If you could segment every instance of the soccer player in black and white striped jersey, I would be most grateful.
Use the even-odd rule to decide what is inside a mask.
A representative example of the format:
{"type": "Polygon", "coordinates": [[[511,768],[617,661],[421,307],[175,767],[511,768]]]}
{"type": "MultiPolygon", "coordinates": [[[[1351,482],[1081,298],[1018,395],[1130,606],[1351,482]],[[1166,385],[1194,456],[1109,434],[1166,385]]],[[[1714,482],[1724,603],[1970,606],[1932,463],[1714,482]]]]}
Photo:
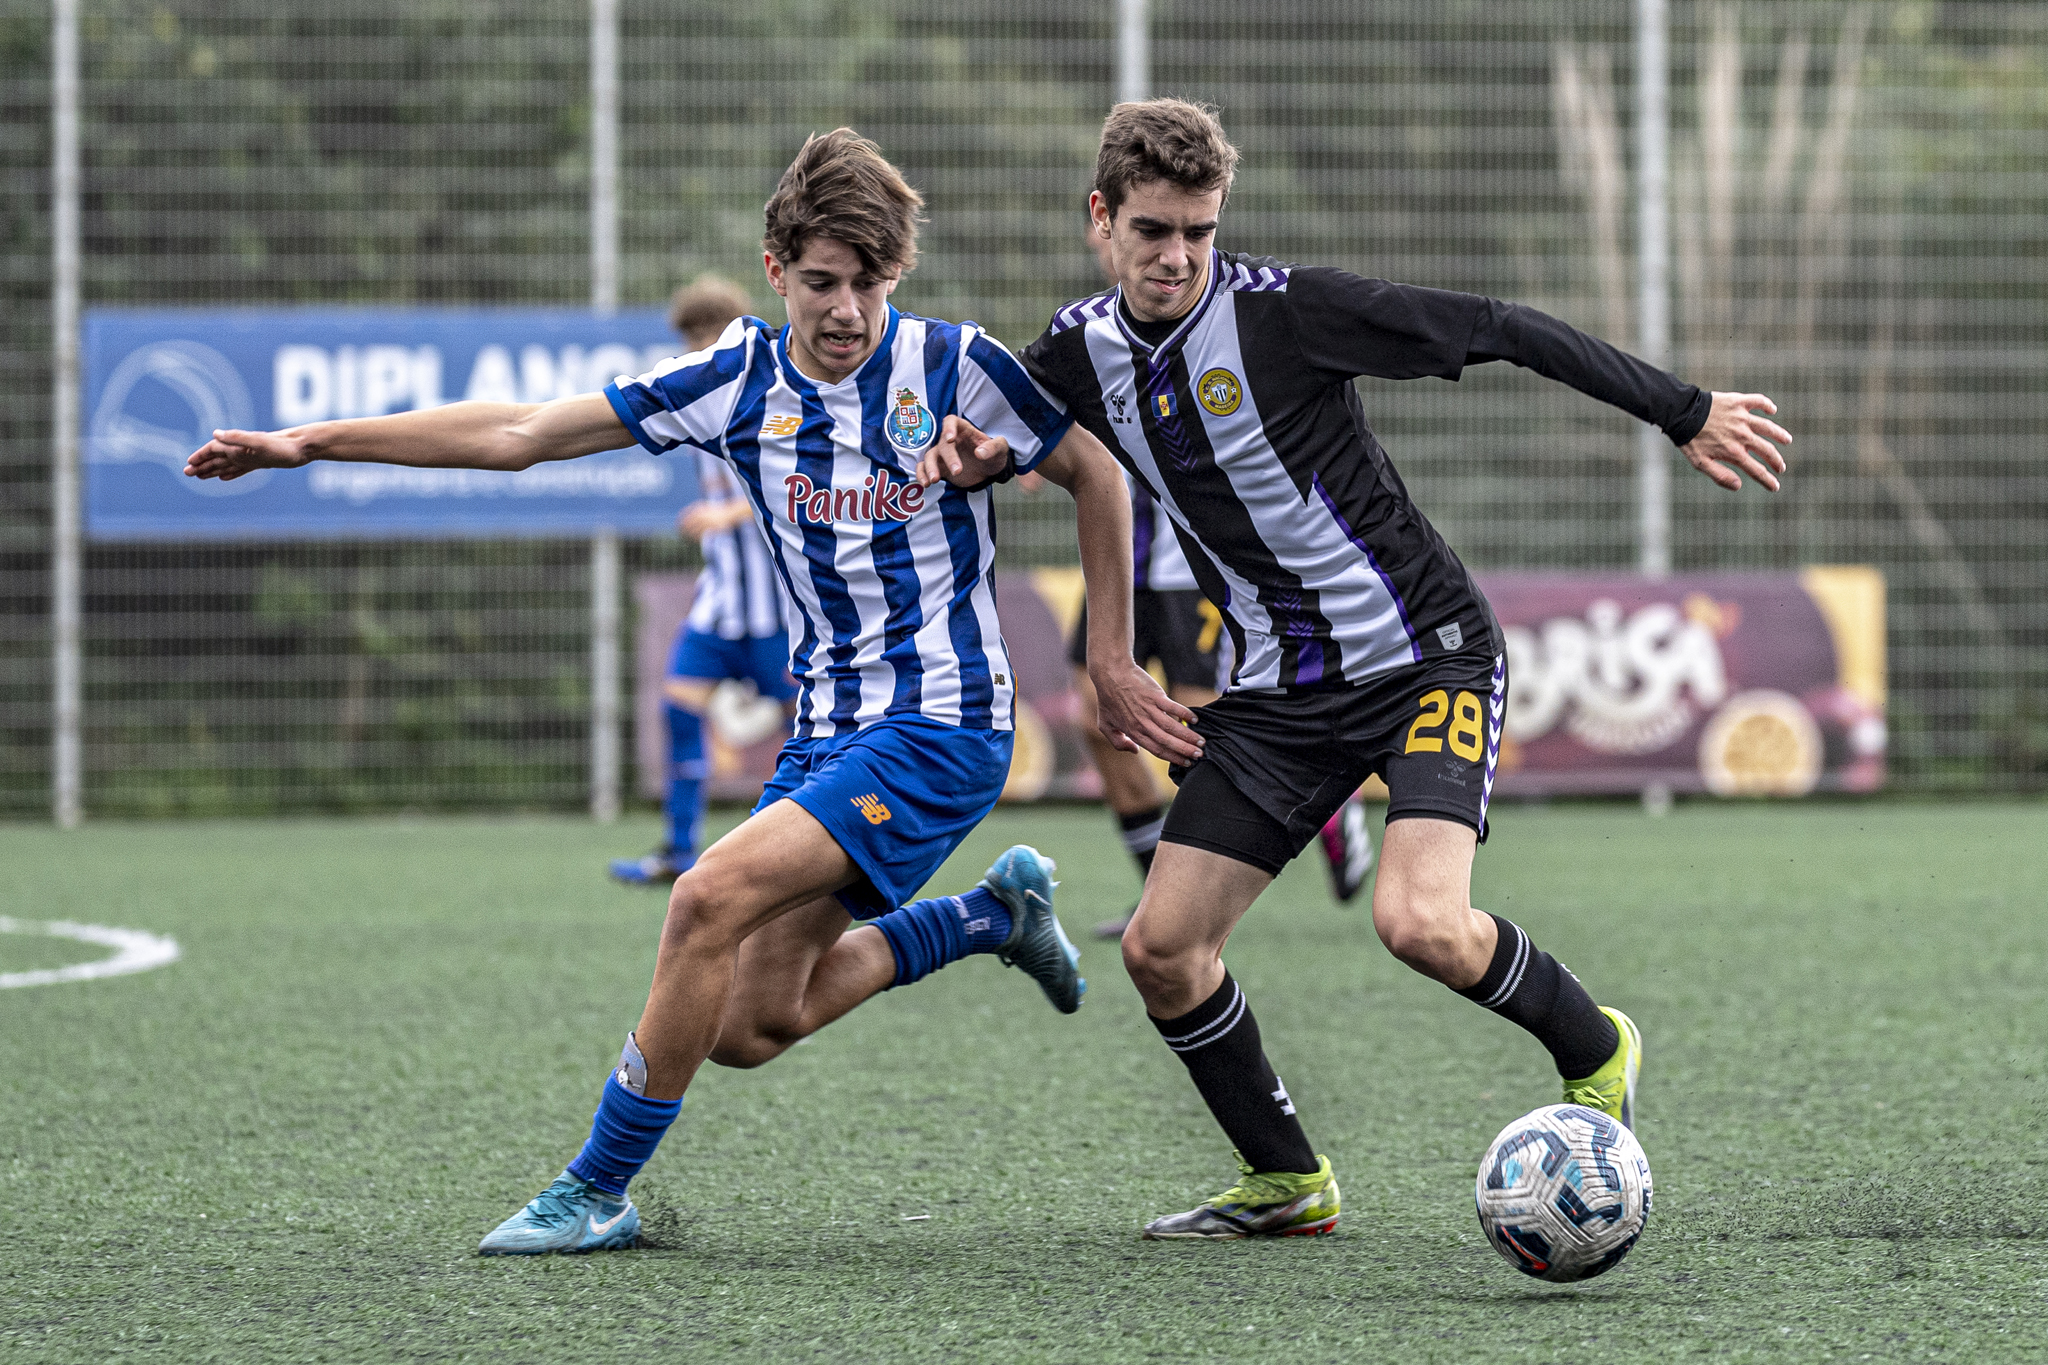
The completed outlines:
{"type": "Polygon", "coordinates": [[[1147,1226],[1151,1238],[1313,1234],[1334,1227],[1340,1206],[1331,1166],[1309,1143],[1288,1093],[1265,1056],[1247,999],[1220,959],[1237,919],[1370,772],[1384,777],[1391,794],[1372,913],[1381,940],[1401,961],[1527,1029],[1551,1052],[1567,1096],[1631,1124],[1641,1036],[1625,1014],[1598,1006],[1576,978],[1514,923],[1471,907],[1469,870],[1486,826],[1508,681],[1500,626],[1464,566],[1417,508],[1366,421],[1353,379],[1458,378],[1464,366],[1504,359],[1660,426],[1695,468],[1729,490],[1748,478],[1773,491],[1786,464],[1772,443],[1790,441],[1762,394],[1708,393],[1535,310],[1489,299],[1216,250],[1213,240],[1238,157],[1211,112],[1179,99],[1118,104],[1105,123],[1089,210],[1112,255],[1117,287],[1060,308],[1025,364],[1167,509],[1204,593],[1223,611],[1238,659],[1228,693],[1196,714],[1204,756],[1174,773],[1181,785],[1122,953],[1149,1013],[1237,1149],[1244,1178],[1221,1196],[1147,1226]]]}

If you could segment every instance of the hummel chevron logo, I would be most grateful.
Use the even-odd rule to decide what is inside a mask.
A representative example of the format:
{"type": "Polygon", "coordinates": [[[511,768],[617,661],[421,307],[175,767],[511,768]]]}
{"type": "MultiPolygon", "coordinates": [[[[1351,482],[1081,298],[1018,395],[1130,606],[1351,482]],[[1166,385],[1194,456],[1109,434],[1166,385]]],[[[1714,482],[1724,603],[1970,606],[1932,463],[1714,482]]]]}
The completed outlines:
{"type": "Polygon", "coordinates": [[[601,1221],[593,1214],[590,1219],[589,1226],[590,1233],[595,1236],[604,1236],[614,1229],[633,1208],[628,1204],[608,1220],[601,1221]]]}

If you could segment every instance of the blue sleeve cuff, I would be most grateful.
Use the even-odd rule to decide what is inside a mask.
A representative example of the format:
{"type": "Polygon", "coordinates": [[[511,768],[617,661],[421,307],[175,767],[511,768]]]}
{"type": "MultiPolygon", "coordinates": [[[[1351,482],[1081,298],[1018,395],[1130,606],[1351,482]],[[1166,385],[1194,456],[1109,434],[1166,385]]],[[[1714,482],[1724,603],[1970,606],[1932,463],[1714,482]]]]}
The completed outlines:
{"type": "Polygon", "coordinates": [[[1055,425],[1048,431],[1039,432],[1038,450],[1028,462],[1022,461],[1015,462],[1014,472],[1020,474],[1032,472],[1062,442],[1075,422],[1071,415],[1062,414],[1055,425]]]}
{"type": "Polygon", "coordinates": [[[641,414],[636,413],[630,401],[620,390],[615,381],[606,385],[603,392],[619,420],[638,444],[656,455],[666,454],[676,443],[664,446],[648,435],[641,424],[641,414]]]}

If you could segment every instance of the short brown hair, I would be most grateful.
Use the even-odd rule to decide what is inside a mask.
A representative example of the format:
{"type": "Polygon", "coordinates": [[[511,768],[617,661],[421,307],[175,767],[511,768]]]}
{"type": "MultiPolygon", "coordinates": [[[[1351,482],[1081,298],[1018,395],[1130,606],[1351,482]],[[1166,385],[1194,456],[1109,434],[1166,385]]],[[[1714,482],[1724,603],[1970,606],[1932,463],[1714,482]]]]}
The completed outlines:
{"type": "Polygon", "coordinates": [[[866,270],[879,276],[913,269],[916,263],[916,236],[923,200],[884,157],[876,144],[844,126],[827,134],[811,136],[781,178],[765,209],[764,248],[786,267],[800,258],[812,237],[826,237],[842,241],[857,254],[866,270]]]}
{"type": "Polygon", "coordinates": [[[750,298],[738,285],[720,275],[706,272],[677,290],[671,300],[668,317],[671,328],[683,336],[693,351],[710,345],[731,321],[749,312],[750,298]]]}
{"type": "Polygon", "coordinates": [[[1093,183],[1113,218],[1132,189],[1144,182],[1157,180],[1200,193],[1221,189],[1227,198],[1239,158],[1211,107],[1178,98],[1166,97],[1114,105],[1104,124],[1093,183]]]}

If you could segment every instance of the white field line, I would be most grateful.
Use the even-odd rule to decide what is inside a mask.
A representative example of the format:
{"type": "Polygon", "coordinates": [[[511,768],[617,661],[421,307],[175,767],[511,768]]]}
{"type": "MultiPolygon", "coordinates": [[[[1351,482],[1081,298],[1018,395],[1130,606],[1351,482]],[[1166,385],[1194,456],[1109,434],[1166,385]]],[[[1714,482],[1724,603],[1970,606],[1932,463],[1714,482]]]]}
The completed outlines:
{"type": "Polygon", "coordinates": [[[50,922],[22,920],[0,915],[0,933],[39,934],[108,946],[116,950],[112,957],[54,968],[0,974],[0,989],[26,987],[102,978],[141,972],[178,960],[181,950],[174,939],[143,931],[62,921],[50,922]]]}

